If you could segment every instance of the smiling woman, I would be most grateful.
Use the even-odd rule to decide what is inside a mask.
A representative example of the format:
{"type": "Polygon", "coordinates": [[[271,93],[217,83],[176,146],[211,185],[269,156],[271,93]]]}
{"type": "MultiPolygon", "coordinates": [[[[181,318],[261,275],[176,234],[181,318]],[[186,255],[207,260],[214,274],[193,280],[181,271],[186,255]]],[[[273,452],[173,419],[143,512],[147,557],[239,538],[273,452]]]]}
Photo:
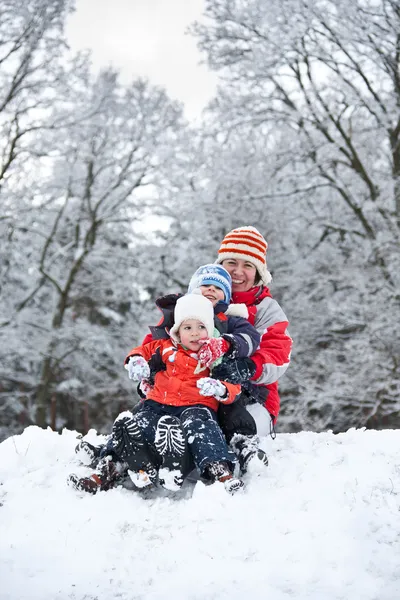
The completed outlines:
{"type": "Polygon", "coordinates": [[[256,267],[251,263],[242,259],[237,259],[231,258],[223,261],[223,265],[231,275],[232,279],[232,288],[234,292],[246,291],[253,287],[256,283],[257,271],[256,267]]]}
{"type": "Polygon", "coordinates": [[[242,292],[247,291],[256,284],[261,284],[268,285],[272,279],[271,275],[267,269],[266,256],[268,245],[265,239],[255,227],[242,227],[233,230],[226,235],[221,244],[218,254],[217,263],[222,263],[232,276],[233,292],[242,292]]]}
{"type": "Polygon", "coordinates": [[[285,372],[289,365],[292,341],[287,330],[288,324],[287,317],[277,302],[272,297],[268,285],[272,278],[267,268],[266,255],[268,244],[260,232],[252,226],[243,226],[235,229],[226,234],[221,243],[216,262],[222,265],[232,276],[232,303],[246,304],[248,311],[248,318],[262,337],[259,347],[250,359],[227,362],[216,367],[214,374],[219,377],[240,383],[245,382],[249,377],[254,384],[251,389],[255,401],[264,405],[275,424],[280,408],[280,400],[278,392],[278,380],[285,372]]]}

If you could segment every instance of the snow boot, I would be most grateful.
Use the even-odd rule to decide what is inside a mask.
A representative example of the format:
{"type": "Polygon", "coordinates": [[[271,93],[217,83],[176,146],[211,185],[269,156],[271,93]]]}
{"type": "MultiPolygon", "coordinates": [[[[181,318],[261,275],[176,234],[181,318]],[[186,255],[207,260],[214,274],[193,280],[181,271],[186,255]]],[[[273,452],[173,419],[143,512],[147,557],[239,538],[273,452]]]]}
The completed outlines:
{"type": "Polygon", "coordinates": [[[268,458],[266,454],[259,446],[259,440],[258,436],[245,436],[241,434],[237,434],[233,436],[230,445],[238,458],[241,474],[243,475],[248,471],[249,467],[253,470],[268,466],[268,458]]]}
{"type": "Polygon", "coordinates": [[[83,464],[95,469],[100,459],[101,451],[103,448],[103,446],[97,447],[84,440],[80,440],[78,444],[75,448],[75,452],[77,457],[83,464]]]}
{"type": "Polygon", "coordinates": [[[226,491],[232,495],[244,488],[244,484],[242,480],[233,476],[232,472],[229,466],[226,462],[219,461],[210,463],[205,467],[204,474],[205,478],[211,481],[212,483],[219,482],[223,483],[226,491]]]}
{"type": "Polygon", "coordinates": [[[158,470],[154,463],[154,461],[135,414],[130,416],[124,416],[114,422],[112,434],[112,442],[113,452],[128,465],[128,473],[130,478],[136,487],[141,488],[157,483],[158,470]]]}
{"type": "Polygon", "coordinates": [[[96,471],[88,477],[79,478],[75,473],[68,476],[67,483],[68,485],[79,491],[83,491],[88,493],[95,494],[100,491],[106,491],[114,487],[120,478],[121,478],[122,466],[115,463],[108,456],[99,461],[96,471]]]}
{"type": "Polygon", "coordinates": [[[159,472],[159,483],[166,489],[173,491],[179,490],[183,484],[185,468],[186,441],[185,433],[178,418],[168,415],[164,415],[158,420],[155,439],[155,448],[162,459],[162,463],[159,472]]]}

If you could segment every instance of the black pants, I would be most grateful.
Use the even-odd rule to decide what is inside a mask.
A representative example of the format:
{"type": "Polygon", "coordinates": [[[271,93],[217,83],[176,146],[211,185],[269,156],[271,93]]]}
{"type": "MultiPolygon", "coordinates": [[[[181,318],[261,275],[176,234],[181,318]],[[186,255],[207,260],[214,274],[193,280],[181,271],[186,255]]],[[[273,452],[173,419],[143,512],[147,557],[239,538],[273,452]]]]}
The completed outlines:
{"type": "Polygon", "coordinates": [[[257,435],[257,428],[256,423],[252,415],[247,410],[245,406],[241,403],[240,398],[237,402],[228,405],[220,404],[218,411],[218,422],[226,438],[228,444],[229,444],[234,434],[239,434],[249,436],[257,435]]]}
{"type": "MultiPolygon", "coordinates": [[[[227,405],[220,403],[217,415],[219,424],[228,444],[229,444],[234,434],[239,434],[247,436],[252,436],[257,434],[257,428],[256,423],[252,415],[248,412],[246,408],[239,397],[237,402],[227,405]]],[[[102,455],[113,454],[112,447],[112,440],[110,439],[109,444],[102,448],[102,455]]],[[[185,476],[195,467],[188,452],[188,463],[185,470],[185,476]]],[[[132,411],[134,414],[143,408],[143,404],[139,403],[132,411]]]]}

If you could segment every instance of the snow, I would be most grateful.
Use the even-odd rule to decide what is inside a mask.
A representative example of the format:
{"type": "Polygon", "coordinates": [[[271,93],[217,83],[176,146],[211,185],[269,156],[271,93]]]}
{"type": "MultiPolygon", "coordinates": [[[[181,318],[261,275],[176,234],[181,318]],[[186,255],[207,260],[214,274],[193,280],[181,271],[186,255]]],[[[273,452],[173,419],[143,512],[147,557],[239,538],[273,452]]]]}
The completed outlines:
{"type": "Polygon", "coordinates": [[[107,307],[103,306],[98,308],[98,312],[107,319],[115,321],[117,323],[122,323],[124,320],[122,316],[120,314],[113,310],[107,307]]]}
{"type": "Polygon", "coordinates": [[[70,378],[70,379],[62,381],[57,387],[57,391],[60,392],[72,392],[80,390],[83,386],[84,385],[79,379],[75,378],[70,378]]]}
{"type": "MultiPolygon", "coordinates": [[[[206,487],[201,482],[185,484],[181,492],[135,492],[121,488],[91,496],[76,492],[65,485],[69,472],[88,473],[88,468],[78,465],[74,455],[77,433],[66,430],[61,434],[29,426],[22,435],[9,438],[0,445],[0,600],[140,600],[241,600],[245,599],[348,600],[394,600],[400,597],[399,527],[400,487],[400,431],[350,430],[344,434],[318,433],[278,434],[275,441],[263,437],[262,445],[270,457],[270,467],[247,476],[245,492],[232,497],[226,493],[222,484],[206,487]]],[[[96,433],[91,430],[89,437],[93,442],[96,433]]]]}

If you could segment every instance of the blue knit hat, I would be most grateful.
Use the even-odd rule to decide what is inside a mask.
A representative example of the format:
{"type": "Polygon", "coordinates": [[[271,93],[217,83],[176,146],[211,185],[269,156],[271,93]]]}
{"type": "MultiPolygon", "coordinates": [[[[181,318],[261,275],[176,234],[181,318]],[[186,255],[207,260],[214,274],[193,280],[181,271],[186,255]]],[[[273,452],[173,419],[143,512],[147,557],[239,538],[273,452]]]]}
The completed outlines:
{"type": "Polygon", "coordinates": [[[214,285],[224,292],[224,302],[228,304],[230,303],[231,297],[232,282],[231,277],[227,270],[219,264],[212,263],[199,267],[190,280],[187,292],[192,293],[194,289],[204,285],[214,285]]]}

